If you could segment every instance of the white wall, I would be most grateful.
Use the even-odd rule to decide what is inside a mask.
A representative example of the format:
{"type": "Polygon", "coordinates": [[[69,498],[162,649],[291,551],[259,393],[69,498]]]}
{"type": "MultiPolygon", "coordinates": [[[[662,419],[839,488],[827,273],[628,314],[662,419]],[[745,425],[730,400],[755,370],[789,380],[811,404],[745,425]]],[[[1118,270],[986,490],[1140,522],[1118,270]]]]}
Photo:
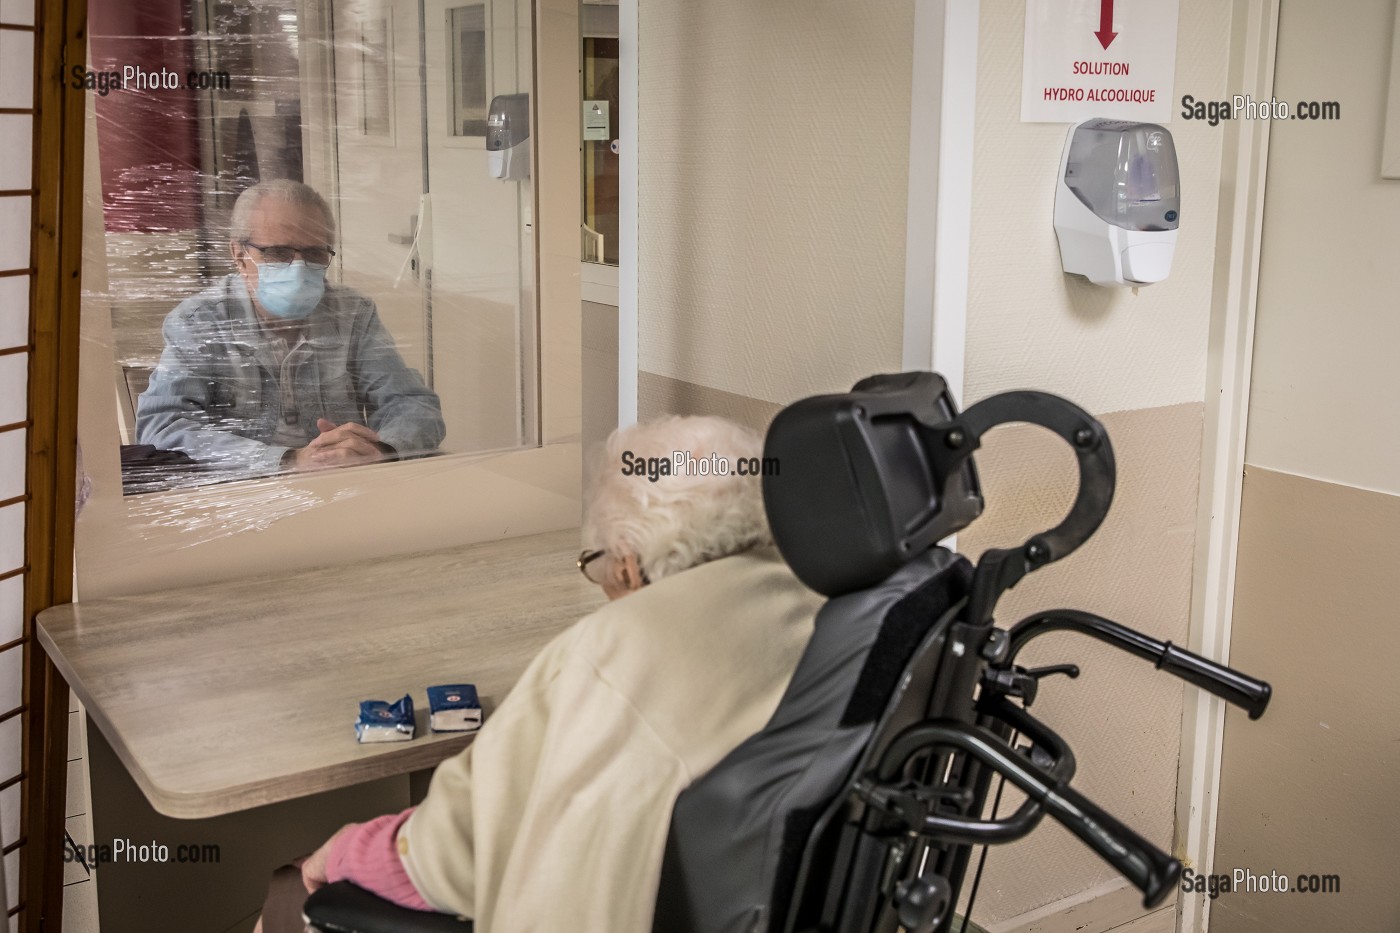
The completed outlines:
{"type": "Polygon", "coordinates": [[[1400,495],[1400,366],[1396,365],[1400,331],[1397,297],[1400,293],[1400,181],[1379,178],[1395,3],[1390,0],[1366,0],[1350,4],[1346,19],[1335,22],[1320,9],[1285,7],[1280,26],[1280,66],[1276,76],[1276,98],[1286,101],[1339,101],[1342,119],[1334,122],[1286,121],[1272,127],[1246,461],[1255,466],[1400,495]]]}

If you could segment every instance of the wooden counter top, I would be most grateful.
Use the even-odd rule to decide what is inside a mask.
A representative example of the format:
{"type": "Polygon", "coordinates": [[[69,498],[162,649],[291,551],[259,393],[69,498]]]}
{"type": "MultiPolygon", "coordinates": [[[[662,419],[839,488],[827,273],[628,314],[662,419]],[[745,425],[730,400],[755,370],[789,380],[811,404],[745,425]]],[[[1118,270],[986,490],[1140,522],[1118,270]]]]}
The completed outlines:
{"type": "Polygon", "coordinates": [[[157,811],[181,819],[214,816],[432,766],[469,744],[470,736],[428,733],[425,687],[436,683],[475,682],[488,717],[534,656],[554,635],[604,602],[603,593],[577,573],[578,531],[573,529],[397,558],[138,596],[117,597],[51,608],[39,616],[39,640],[157,811]],[[360,699],[394,700],[410,692],[418,715],[418,735],[412,742],[359,745],[352,730],[360,699]]]}

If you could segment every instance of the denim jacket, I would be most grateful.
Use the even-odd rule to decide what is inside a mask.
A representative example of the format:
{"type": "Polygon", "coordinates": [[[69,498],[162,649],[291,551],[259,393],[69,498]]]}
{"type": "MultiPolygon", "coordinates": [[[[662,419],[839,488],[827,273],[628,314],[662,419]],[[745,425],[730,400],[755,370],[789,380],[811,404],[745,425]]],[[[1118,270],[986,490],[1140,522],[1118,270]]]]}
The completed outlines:
{"type": "Polygon", "coordinates": [[[136,410],[137,441],[164,450],[177,450],[216,468],[256,474],[278,471],[291,444],[302,446],[318,435],[317,418],[364,424],[378,433],[380,440],[402,455],[436,449],[446,433],[437,396],[401,358],[372,301],[350,289],[327,284],[325,295],[303,324],[303,338],[285,363],[278,343],[259,324],[242,277],[235,272],[177,306],[164,320],[164,351],[136,410]],[[280,382],[284,369],[291,375],[286,387],[280,382]]]}

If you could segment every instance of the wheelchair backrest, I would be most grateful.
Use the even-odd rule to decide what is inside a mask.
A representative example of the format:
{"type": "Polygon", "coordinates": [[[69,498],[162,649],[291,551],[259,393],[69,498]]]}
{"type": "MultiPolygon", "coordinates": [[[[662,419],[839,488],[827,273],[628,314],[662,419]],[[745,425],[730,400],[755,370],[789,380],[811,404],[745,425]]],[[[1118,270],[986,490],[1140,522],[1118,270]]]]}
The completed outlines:
{"type": "MultiPolygon", "coordinates": [[[[958,414],[942,378],[933,373],[910,373],[864,379],[850,393],[806,399],[780,412],[770,429],[763,454],[780,464],[780,472],[764,480],[765,506],[778,548],[804,584],[831,597],[817,616],[811,640],[770,723],[680,794],[672,815],[653,928],[658,933],[783,930],[800,876],[813,877],[810,849],[819,823],[847,793],[856,764],[869,756],[877,724],[885,719],[915,651],[952,622],[953,611],[967,596],[973,570],[966,560],[934,544],[969,523],[981,510],[980,487],[970,458],[946,469],[929,452],[918,425],[945,422],[958,414]]],[[[934,684],[932,676],[918,683],[906,706],[922,715],[934,684]]]]}
{"type": "MultiPolygon", "coordinates": [[[[857,763],[868,757],[874,735],[917,648],[949,625],[953,609],[965,598],[972,571],[966,560],[939,547],[921,554],[877,586],[830,599],[817,616],[813,636],[770,723],[681,793],[672,815],[653,928],[658,933],[784,930],[805,854],[819,821],[846,792],[857,763]]],[[[917,686],[912,705],[922,711],[932,677],[917,686]]]]}
{"type": "Polygon", "coordinates": [[[949,754],[936,743],[912,751],[897,737],[906,726],[932,724],[960,742],[986,713],[975,705],[989,663],[1003,664],[1009,643],[995,632],[993,613],[999,596],[1027,574],[1065,556],[1094,534],[1112,501],[1115,470],[1111,447],[1100,423],[1059,397],[1031,391],[1002,392],[959,414],[942,378],[932,373],[904,373],[863,379],[849,393],[805,399],[780,412],[769,431],[763,456],[780,467],[763,480],[765,506],[775,541],[788,564],[806,585],[831,598],[817,618],[813,637],[770,723],[680,795],[673,813],[653,926],[656,933],[882,933],[901,927],[937,929],[951,916],[973,841],[990,832],[1028,832],[1042,811],[1033,807],[1007,828],[969,827],[985,801],[990,771],[963,753],[949,754]],[[1010,422],[1034,423],[1055,433],[1074,449],[1081,479],[1074,504],[1061,523],[1014,548],[984,551],[976,569],[935,544],[980,516],[983,502],[972,455],[986,432],[1010,422]],[[868,770],[887,747],[899,765],[872,785],[868,770]],[[962,817],[931,836],[919,831],[950,813],[962,817]],[[927,788],[934,798],[910,796],[909,786],[927,788]]]}

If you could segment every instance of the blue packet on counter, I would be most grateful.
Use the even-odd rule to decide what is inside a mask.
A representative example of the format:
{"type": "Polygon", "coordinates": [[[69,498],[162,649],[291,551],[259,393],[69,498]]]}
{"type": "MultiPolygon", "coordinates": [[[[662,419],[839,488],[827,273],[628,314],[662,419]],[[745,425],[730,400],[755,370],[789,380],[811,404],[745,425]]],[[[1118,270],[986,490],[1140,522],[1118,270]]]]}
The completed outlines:
{"type": "Polygon", "coordinates": [[[411,696],[406,695],[395,703],[375,700],[361,702],[359,716],[355,725],[357,740],[361,743],[407,741],[414,739],[415,727],[414,708],[411,696]]]}
{"type": "Polygon", "coordinates": [[[433,732],[455,731],[461,732],[478,730],[482,723],[482,711],[475,686],[471,684],[428,686],[427,692],[430,709],[430,726],[433,732]]]}

